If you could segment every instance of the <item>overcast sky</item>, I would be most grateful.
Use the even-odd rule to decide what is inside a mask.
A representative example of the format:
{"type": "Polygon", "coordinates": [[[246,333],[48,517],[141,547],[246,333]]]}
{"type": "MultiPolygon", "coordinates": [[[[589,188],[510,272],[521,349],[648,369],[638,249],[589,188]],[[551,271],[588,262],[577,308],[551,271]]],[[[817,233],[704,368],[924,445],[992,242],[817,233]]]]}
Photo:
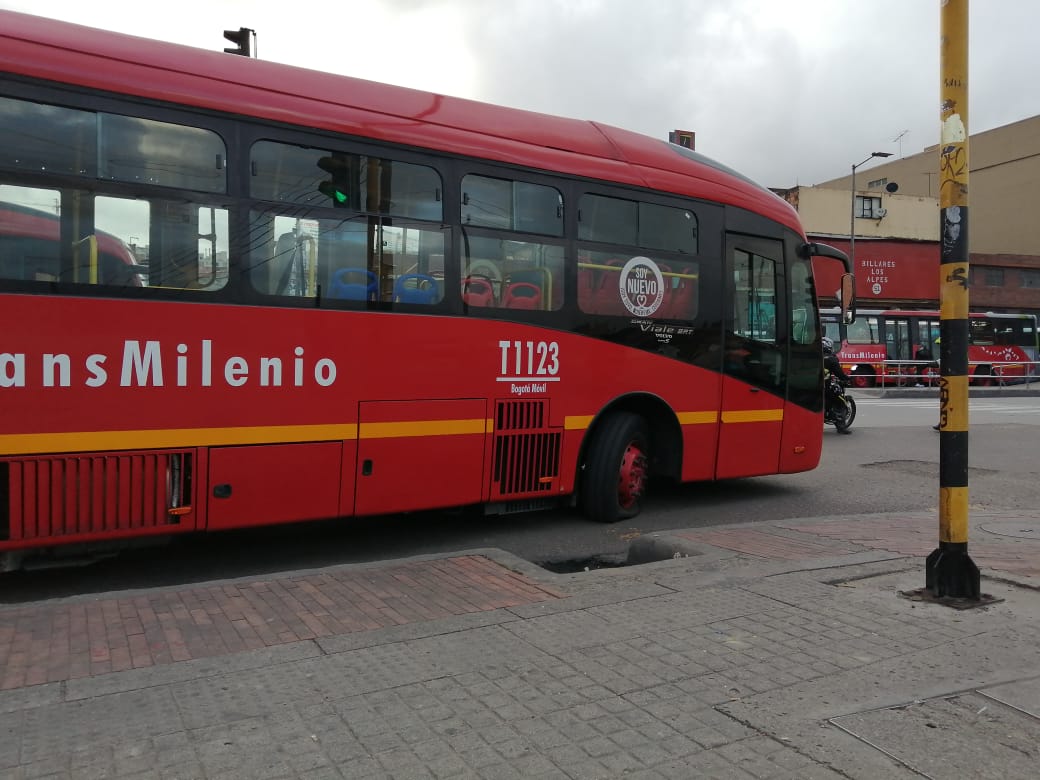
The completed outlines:
{"type": "MultiPolygon", "coordinates": [[[[695,130],[697,149],[772,188],[811,184],[842,176],[875,150],[906,156],[938,142],[940,0],[453,0],[306,0],[284,3],[238,0],[184,0],[134,11],[122,0],[0,0],[0,7],[218,51],[231,44],[222,38],[223,29],[255,28],[260,58],[527,109],[600,121],[665,139],[672,129],[695,130]]],[[[1040,114],[1040,44],[1040,0],[974,0],[970,18],[969,132],[976,133],[1040,114]]]]}

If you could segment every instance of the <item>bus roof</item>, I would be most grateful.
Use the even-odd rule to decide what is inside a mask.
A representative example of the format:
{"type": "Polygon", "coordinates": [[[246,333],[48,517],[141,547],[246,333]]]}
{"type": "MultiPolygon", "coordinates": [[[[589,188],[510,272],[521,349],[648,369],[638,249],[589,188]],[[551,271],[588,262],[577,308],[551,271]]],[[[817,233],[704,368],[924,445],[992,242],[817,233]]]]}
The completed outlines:
{"type": "Polygon", "coordinates": [[[7,11],[0,11],[0,71],[90,88],[328,130],[351,135],[660,190],[749,209],[803,234],[795,209],[777,195],[703,156],[661,140],[595,122],[558,117],[436,94],[235,55],[183,46],[7,11]]]}

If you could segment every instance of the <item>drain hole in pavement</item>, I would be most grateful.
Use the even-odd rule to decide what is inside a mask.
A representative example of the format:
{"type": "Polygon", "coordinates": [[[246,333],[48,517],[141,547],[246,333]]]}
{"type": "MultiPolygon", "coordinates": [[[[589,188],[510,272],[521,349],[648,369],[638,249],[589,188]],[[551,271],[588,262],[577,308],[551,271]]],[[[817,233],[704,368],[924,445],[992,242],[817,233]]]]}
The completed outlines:
{"type": "Polygon", "coordinates": [[[538,566],[555,573],[573,573],[598,570],[599,569],[624,567],[626,563],[624,555],[599,555],[583,558],[537,562],[538,566]]]}

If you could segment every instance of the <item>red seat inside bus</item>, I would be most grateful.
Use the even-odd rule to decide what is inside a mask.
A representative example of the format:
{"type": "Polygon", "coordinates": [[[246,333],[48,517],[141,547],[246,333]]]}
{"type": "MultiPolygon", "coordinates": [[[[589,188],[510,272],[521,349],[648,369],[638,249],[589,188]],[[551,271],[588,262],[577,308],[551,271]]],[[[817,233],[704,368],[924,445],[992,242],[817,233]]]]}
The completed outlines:
{"type": "Polygon", "coordinates": [[[469,306],[484,307],[492,307],[496,305],[494,288],[490,280],[485,277],[468,276],[463,280],[462,289],[462,295],[464,303],[469,306]]]}
{"type": "Polygon", "coordinates": [[[540,309],[542,302],[542,290],[534,284],[527,282],[515,282],[508,285],[503,295],[502,307],[513,309],[540,309]]]}

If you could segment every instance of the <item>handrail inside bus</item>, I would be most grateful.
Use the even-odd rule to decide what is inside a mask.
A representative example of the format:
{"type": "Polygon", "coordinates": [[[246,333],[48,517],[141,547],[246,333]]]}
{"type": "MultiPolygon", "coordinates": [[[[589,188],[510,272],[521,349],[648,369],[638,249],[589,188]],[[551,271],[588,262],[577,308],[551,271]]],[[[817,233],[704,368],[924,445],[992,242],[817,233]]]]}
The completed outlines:
{"type": "MultiPolygon", "coordinates": [[[[622,269],[618,266],[592,263],[586,262],[578,262],[578,268],[582,270],[592,269],[593,270],[614,271],[619,273],[622,269]]],[[[662,270],[660,274],[664,277],[697,280],[699,279],[699,273],[684,273],[662,270]]]]}

